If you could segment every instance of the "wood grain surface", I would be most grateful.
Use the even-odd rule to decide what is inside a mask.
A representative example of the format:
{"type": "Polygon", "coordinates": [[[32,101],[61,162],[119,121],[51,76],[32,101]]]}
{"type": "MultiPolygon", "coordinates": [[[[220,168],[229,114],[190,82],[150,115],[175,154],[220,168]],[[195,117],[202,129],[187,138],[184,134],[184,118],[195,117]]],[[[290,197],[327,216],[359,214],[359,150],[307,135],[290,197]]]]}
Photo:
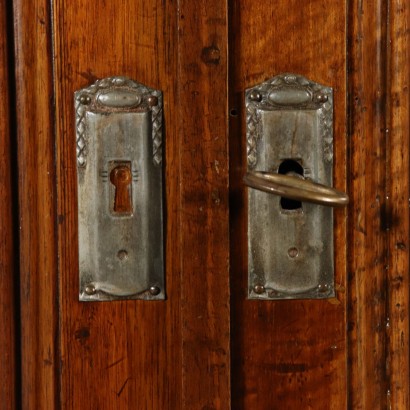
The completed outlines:
{"type": "Polygon", "coordinates": [[[231,162],[231,271],[232,293],[232,409],[294,409],[301,408],[326,409],[344,409],[347,404],[346,284],[346,209],[335,210],[335,255],[337,298],[330,300],[259,301],[246,299],[247,290],[246,203],[245,190],[241,181],[246,169],[244,90],[285,71],[303,75],[312,80],[334,88],[334,186],[346,190],[347,84],[346,36],[347,12],[345,2],[333,2],[330,8],[328,2],[318,0],[275,2],[255,2],[243,0],[231,3],[230,38],[230,94],[231,124],[230,132],[231,162]]]}
{"type": "Polygon", "coordinates": [[[0,343],[0,397],[10,397],[10,401],[0,401],[0,408],[47,409],[123,409],[160,410],[382,409],[405,410],[409,409],[409,78],[410,7],[407,0],[344,1],[298,0],[256,2],[251,0],[217,1],[69,0],[13,0],[15,73],[8,73],[6,20],[5,0],[0,0],[0,96],[0,194],[6,206],[0,207],[0,319],[5,323],[0,343]],[[349,208],[335,210],[334,235],[337,297],[330,300],[247,301],[246,190],[241,181],[246,168],[244,90],[283,72],[293,72],[334,89],[334,186],[350,194],[349,208]],[[164,166],[166,301],[79,302],[74,91],[90,85],[97,79],[121,74],[164,92],[164,166]],[[20,280],[16,282],[13,268],[12,203],[10,139],[15,132],[18,159],[19,233],[20,280]],[[8,79],[15,79],[15,107],[8,108],[8,79]],[[21,372],[21,398],[14,397],[16,378],[21,372]],[[16,130],[9,128],[10,109],[15,111],[16,130]],[[16,310],[21,312],[21,328],[14,329],[16,310]],[[17,283],[20,287],[20,307],[13,297],[17,283]],[[21,332],[21,341],[13,340],[21,332]]]}
{"type": "Polygon", "coordinates": [[[348,324],[349,346],[349,408],[377,409],[386,408],[387,403],[386,352],[386,326],[387,314],[386,309],[387,291],[386,280],[388,223],[386,219],[386,191],[387,127],[386,123],[387,103],[387,39],[388,13],[386,1],[381,0],[373,2],[352,1],[349,11],[349,168],[348,176],[351,201],[349,208],[349,252],[348,285],[349,305],[348,324]]]}
{"type": "Polygon", "coordinates": [[[14,16],[16,116],[18,156],[19,224],[21,324],[21,368],[22,386],[21,393],[22,409],[52,409],[58,407],[58,395],[57,378],[59,361],[57,357],[57,324],[58,318],[57,287],[55,189],[54,130],[51,46],[51,32],[49,2],[45,0],[34,0],[29,3],[23,0],[17,0],[13,2],[14,16]]]}
{"type": "Polygon", "coordinates": [[[18,343],[16,329],[18,325],[16,312],[18,307],[17,303],[15,283],[16,274],[15,263],[15,250],[14,241],[15,233],[13,229],[13,214],[17,209],[14,203],[14,196],[12,192],[12,165],[11,135],[12,130],[10,114],[11,93],[9,69],[10,65],[10,54],[11,44],[7,29],[8,14],[5,0],[0,0],[0,198],[1,202],[0,211],[0,321],[2,328],[0,335],[0,399],[0,410],[14,410],[17,405],[17,388],[18,362],[16,358],[18,351],[18,343]]]}
{"type": "Polygon", "coordinates": [[[179,28],[178,52],[179,58],[178,79],[180,83],[179,98],[179,116],[181,192],[180,203],[181,212],[180,233],[182,260],[181,283],[181,313],[183,348],[182,409],[226,409],[230,408],[229,291],[228,147],[227,132],[227,9],[224,1],[216,0],[197,2],[182,0],[179,4],[178,24],[179,28]]]}
{"type": "Polygon", "coordinates": [[[58,216],[61,352],[61,407],[68,409],[181,409],[181,379],[180,271],[179,214],[179,153],[182,136],[177,133],[178,119],[178,99],[176,29],[176,5],[171,2],[128,0],[120,2],[99,0],[92,2],[81,0],[67,1],[56,0],[53,14],[55,63],[57,171],[58,187],[58,216]],[[77,296],[79,291],[76,172],[74,103],[73,92],[90,85],[98,79],[116,75],[127,76],[150,87],[162,90],[164,95],[165,145],[165,177],[164,181],[166,210],[166,301],[153,302],[139,301],[120,301],[100,303],[80,303],[77,296]]]}
{"type": "Polygon", "coordinates": [[[388,360],[387,365],[389,381],[388,403],[391,409],[410,409],[409,384],[410,377],[409,364],[409,205],[409,160],[410,106],[409,101],[410,61],[410,3],[405,0],[392,0],[389,5],[388,57],[389,69],[387,129],[389,130],[388,145],[389,157],[387,163],[388,180],[387,185],[389,219],[388,276],[388,316],[389,320],[388,347],[388,360]]]}
{"type": "Polygon", "coordinates": [[[58,196],[61,303],[62,403],[68,408],[134,408],[147,409],[202,408],[207,405],[223,409],[229,406],[229,320],[227,185],[226,93],[215,94],[214,89],[226,90],[226,22],[225,8],[218,4],[198,14],[198,8],[191,2],[180,2],[178,17],[173,3],[132,1],[117,3],[75,1],[68,4],[57,1],[54,13],[56,40],[56,67],[58,178],[60,182],[58,196]],[[78,302],[78,269],[73,261],[77,260],[76,198],[75,177],[73,91],[109,75],[124,75],[164,91],[166,136],[167,270],[167,301],[158,303],[136,302],[117,302],[102,304],[82,304],[78,302]],[[177,22],[179,27],[177,42],[176,33],[177,22]]]}

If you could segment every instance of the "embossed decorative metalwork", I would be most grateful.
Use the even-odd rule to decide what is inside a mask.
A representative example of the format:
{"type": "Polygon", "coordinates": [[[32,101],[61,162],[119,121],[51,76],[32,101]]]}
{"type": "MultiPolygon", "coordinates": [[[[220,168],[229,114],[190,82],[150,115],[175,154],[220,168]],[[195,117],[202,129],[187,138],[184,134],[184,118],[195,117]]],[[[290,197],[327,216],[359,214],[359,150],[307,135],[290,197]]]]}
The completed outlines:
{"type": "Polygon", "coordinates": [[[252,299],[282,299],[325,298],[334,297],[333,235],[333,210],[322,204],[345,205],[348,200],[347,195],[332,189],[333,147],[333,98],[332,89],[311,81],[300,75],[285,73],[245,91],[247,154],[248,172],[244,181],[253,188],[248,188],[248,271],[249,277],[248,296],[252,299]],[[272,192],[283,196],[277,196],[267,192],[272,192]]]}
{"type": "Polygon", "coordinates": [[[247,136],[247,149],[248,167],[253,168],[256,166],[257,156],[256,157],[257,151],[257,138],[258,134],[257,130],[259,122],[258,110],[254,102],[247,102],[246,109],[247,136]]]}
{"type": "Polygon", "coordinates": [[[77,162],[79,167],[85,167],[87,162],[88,144],[85,128],[84,116],[87,110],[97,110],[111,112],[116,110],[128,109],[138,112],[151,111],[152,125],[153,155],[153,161],[155,165],[160,166],[162,159],[162,92],[147,87],[126,77],[117,76],[97,80],[94,84],[75,93],[75,111],[76,115],[77,147],[77,162]]]}
{"type": "Polygon", "coordinates": [[[274,77],[267,81],[247,90],[245,96],[247,132],[247,153],[248,167],[253,170],[257,164],[257,157],[258,135],[260,135],[260,116],[261,110],[268,110],[272,109],[279,110],[299,109],[306,110],[310,109],[317,110],[319,120],[321,124],[321,129],[324,154],[326,161],[332,161],[333,157],[333,114],[332,110],[333,102],[333,96],[332,89],[311,81],[302,76],[288,73],[274,77]],[[291,95],[291,99],[285,99],[291,95]]]}
{"type": "Polygon", "coordinates": [[[75,92],[78,195],[79,267],[80,281],[79,300],[84,301],[105,301],[123,299],[159,300],[165,298],[163,251],[163,224],[162,161],[162,93],[124,77],[111,77],[96,81],[93,85],[75,92]]]}

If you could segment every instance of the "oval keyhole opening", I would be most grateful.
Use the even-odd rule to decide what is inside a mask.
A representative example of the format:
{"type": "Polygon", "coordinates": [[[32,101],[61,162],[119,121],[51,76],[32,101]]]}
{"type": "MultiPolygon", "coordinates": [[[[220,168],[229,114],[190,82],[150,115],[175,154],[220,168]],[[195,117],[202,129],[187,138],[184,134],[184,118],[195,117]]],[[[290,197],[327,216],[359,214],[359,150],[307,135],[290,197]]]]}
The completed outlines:
{"type": "Polygon", "coordinates": [[[119,165],[113,169],[110,173],[110,179],[111,183],[115,186],[114,205],[113,210],[116,213],[124,213],[128,214],[132,212],[132,206],[130,193],[129,186],[132,180],[131,171],[129,167],[125,165],[119,165]]]}
{"type": "MultiPolygon", "coordinates": [[[[285,174],[295,173],[302,176],[304,172],[303,168],[300,163],[292,159],[286,159],[281,163],[279,167],[278,172],[280,174],[287,175],[285,174]]],[[[302,210],[302,203],[299,201],[281,197],[280,202],[281,208],[284,210],[302,210]]]]}

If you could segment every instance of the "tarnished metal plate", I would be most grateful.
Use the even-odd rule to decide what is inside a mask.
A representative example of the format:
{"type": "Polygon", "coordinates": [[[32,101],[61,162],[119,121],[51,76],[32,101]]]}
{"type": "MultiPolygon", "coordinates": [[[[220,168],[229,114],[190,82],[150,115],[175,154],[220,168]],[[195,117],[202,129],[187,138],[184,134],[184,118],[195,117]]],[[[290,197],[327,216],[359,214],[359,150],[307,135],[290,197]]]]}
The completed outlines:
{"type": "Polygon", "coordinates": [[[99,81],[87,88],[75,92],[78,194],[79,256],[80,288],[78,297],[82,301],[99,301],[121,299],[165,299],[163,258],[162,175],[162,95],[160,91],[151,89],[124,77],[111,77],[99,81]]]}
{"type": "MultiPolygon", "coordinates": [[[[333,217],[333,208],[310,203],[289,203],[278,196],[248,188],[248,243],[249,299],[279,299],[328,298],[334,296],[333,217]]],[[[305,178],[324,185],[332,186],[333,151],[333,104],[332,89],[310,81],[300,75],[284,74],[247,90],[245,97],[247,120],[247,154],[248,170],[253,170],[280,173],[300,174],[305,178]]]]}

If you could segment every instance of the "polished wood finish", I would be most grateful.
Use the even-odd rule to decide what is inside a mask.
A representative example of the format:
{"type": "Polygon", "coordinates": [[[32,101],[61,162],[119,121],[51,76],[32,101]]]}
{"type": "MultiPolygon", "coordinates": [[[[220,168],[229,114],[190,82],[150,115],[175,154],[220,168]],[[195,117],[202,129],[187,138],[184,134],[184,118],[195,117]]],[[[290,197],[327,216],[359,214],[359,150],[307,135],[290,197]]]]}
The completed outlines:
{"type": "Polygon", "coordinates": [[[57,180],[60,304],[61,356],[61,407],[68,409],[181,409],[181,379],[180,268],[179,229],[179,151],[183,136],[177,133],[178,120],[177,89],[176,5],[171,2],[134,0],[117,1],[55,0],[54,5],[54,32],[56,112],[57,180]],[[95,80],[114,75],[122,75],[163,91],[164,97],[165,138],[166,236],[166,301],[151,302],[143,301],[121,301],[98,303],[79,302],[77,209],[75,136],[74,91],[92,84],[95,80]]]}
{"type": "Polygon", "coordinates": [[[349,208],[348,296],[349,374],[349,409],[377,409],[386,408],[387,402],[386,353],[386,303],[387,291],[386,280],[388,223],[386,219],[386,177],[387,143],[386,115],[387,105],[387,35],[388,17],[387,3],[383,0],[373,2],[351,1],[349,11],[349,117],[349,169],[348,176],[351,201],[349,208]]]}
{"type": "Polygon", "coordinates": [[[16,274],[15,267],[13,220],[12,209],[15,213],[14,198],[12,191],[12,183],[11,134],[12,128],[10,122],[10,73],[8,72],[10,55],[10,42],[8,42],[7,23],[7,10],[5,0],[0,0],[0,198],[1,202],[0,211],[0,321],[2,328],[0,335],[0,399],[0,410],[16,409],[17,403],[17,377],[18,371],[16,357],[17,353],[16,316],[17,305],[15,283],[16,274]]]}
{"type": "MultiPolygon", "coordinates": [[[[410,8],[406,0],[345,1],[297,0],[256,2],[251,0],[210,1],[76,0],[49,0],[13,0],[15,49],[16,107],[20,228],[21,366],[21,407],[25,409],[207,409],[382,409],[407,410],[409,406],[409,56],[410,8]],[[282,72],[295,72],[334,89],[334,186],[349,193],[351,202],[348,208],[335,210],[335,255],[337,298],[323,301],[247,301],[246,191],[241,180],[246,169],[244,90],[282,72]],[[111,75],[124,75],[164,92],[165,170],[166,302],[124,301],[97,303],[79,303],[74,91],[111,75]]],[[[1,207],[0,262],[6,267],[0,290],[0,319],[10,319],[0,339],[0,348],[11,353],[0,357],[0,397],[13,393],[16,369],[12,303],[13,293],[11,207],[1,207]]],[[[0,193],[10,203],[9,114],[3,97],[0,109],[0,193]]],[[[7,84],[5,36],[0,39],[0,84],[7,84]]]]}
{"type": "Polygon", "coordinates": [[[84,398],[93,406],[100,408],[137,408],[168,409],[210,406],[221,408],[229,407],[229,321],[228,230],[226,108],[226,6],[216,1],[214,7],[204,6],[198,19],[198,7],[191,2],[181,2],[176,16],[176,7],[170,2],[164,8],[161,2],[128,1],[121,4],[101,2],[97,4],[83,1],[67,2],[57,1],[54,13],[56,39],[57,151],[59,189],[58,196],[61,303],[62,403],[69,408],[85,407],[84,398]],[[77,260],[76,177],[75,173],[73,91],[108,75],[125,75],[163,91],[165,96],[167,216],[167,302],[149,303],[141,301],[84,304],[78,302],[78,267],[72,262],[77,260]],[[221,88],[221,94],[214,94],[214,88],[221,88]],[[115,38],[109,27],[115,27],[115,38]],[[176,39],[176,23],[180,30],[176,39]]]}
{"type": "Polygon", "coordinates": [[[255,3],[247,0],[232,2],[230,49],[230,67],[231,109],[241,114],[231,117],[232,131],[230,137],[232,169],[231,174],[232,203],[233,211],[231,219],[232,343],[233,409],[294,409],[298,408],[335,409],[346,408],[347,393],[346,352],[346,209],[335,210],[335,256],[337,296],[334,300],[311,301],[266,301],[246,300],[247,282],[246,200],[242,177],[246,169],[245,120],[243,96],[244,90],[280,73],[293,72],[334,88],[334,185],[342,190],[346,188],[346,125],[347,121],[346,98],[346,2],[334,2],[330,8],[327,2],[318,0],[255,3]]]}
{"type": "Polygon", "coordinates": [[[389,219],[389,237],[387,279],[388,287],[388,315],[389,319],[388,340],[388,349],[389,405],[391,409],[410,409],[410,399],[409,342],[410,338],[409,329],[409,229],[409,159],[410,151],[409,147],[410,119],[409,83],[410,79],[410,3],[405,0],[392,0],[389,5],[388,57],[389,67],[387,129],[389,130],[388,145],[389,156],[387,163],[387,169],[388,175],[387,188],[389,219]]]}
{"type": "Polygon", "coordinates": [[[57,323],[58,319],[56,246],[55,235],[56,225],[55,202],[54,139],[53,98],[51,52],[51,32],[49,2],[45,0],[34,0],[29,3],[23,0],[14,0],[15,71],[16,111],[18,158],[19,221],[21,325],[21,379],[22,387],[21,391],[22,409],[55,409],[58,402],[57,374],[59,361],[57,357],[57,323]]]}
{"type": "Polygon", "coordinates": [[[178,70],[179,94],[179,115],[181,191],[180,202],[181,213],[180,230],[180,241],[182,259],[181,282],[181,314],[183,347],[182,354],[183,373],[182,378],[182,407],[188,409],[226,409],[230,408],[229,293],[228,147],[227,127],[227,10],[225,1],[217,0],[198,2],[183,0],[179,2],[178,26],[179,30],[178,46],[179,62],[178,70]]]}
{"type": "Polygon", "coordinates": [[[216,2],[211,14],[204,6],[203,18],[197,21],[197,7],[191,2],[180,3],[177,17],[175,5],[138,1],[115,3],[63,2],[57,1],[54,14],[56,49],[57,140],[59,193],[58,200],[60,257],[61,303],[62,403],[69,408],[85,407],[84,398],[93,406],[100,408],[127,408],[132,405],[142,409],[189,408],[195,403],[223,408],[229,405],[229,350],[228,251],[227,186],[226,93],[216,95],[212,92],[214,85],[226,90],[226,13],[224,6],[216,2]],[[165,99],[166,140],[167,232],[167,302],[149,303],[140,301],[88,304],[78,303],[78,268],[73,261],[77,260],[76,177],[75,173],[73,91],[108,75],[125,75],[163,91],[165,99]],[[179,35],[176,39],[176,21],[179,25],[179,35]],[[110,29],[115,23],[115,38],[110,29]],[[204,43],[197,42],[198,37],[204,37],[204,43]],[[215,33],[216,22],[220,33],[215,33]]]}

